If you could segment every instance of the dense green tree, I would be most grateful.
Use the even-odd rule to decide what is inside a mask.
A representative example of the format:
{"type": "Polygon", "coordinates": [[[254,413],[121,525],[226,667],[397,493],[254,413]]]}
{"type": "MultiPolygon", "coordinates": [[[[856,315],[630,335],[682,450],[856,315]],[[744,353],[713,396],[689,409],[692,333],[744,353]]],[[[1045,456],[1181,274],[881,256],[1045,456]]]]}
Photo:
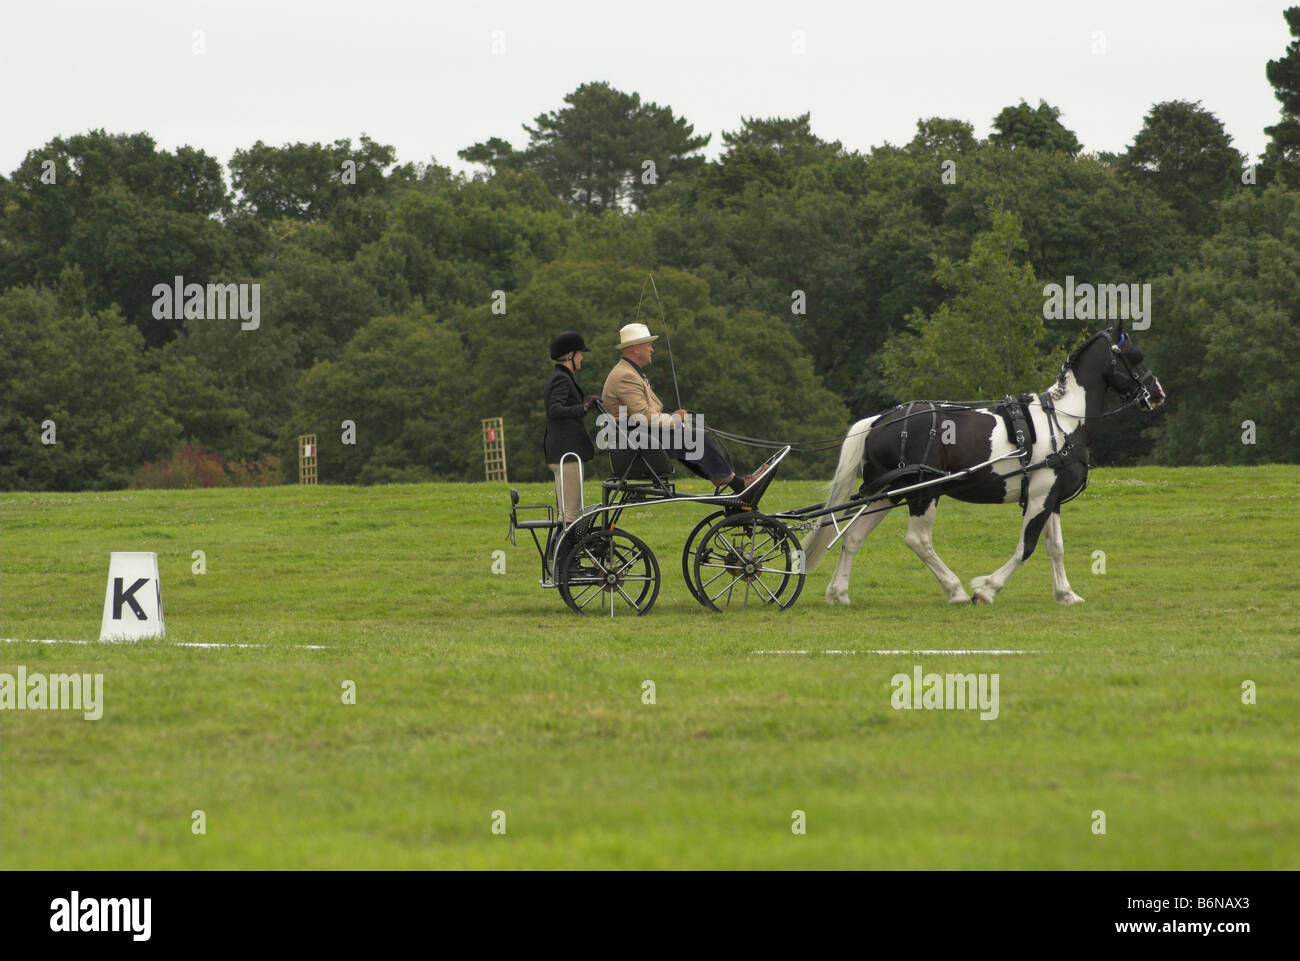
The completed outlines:
{"type": "Polygon", "coordinates": [[[159,151],[148,134],[113,135],[97,130],[67,138],[58,137],[28,155],[0,191],[0,288],[26,284],[55,285],[64,266],[79,264],[85,275],[89,309],[102,312],[115,302],[154,346],[173,336],[177,325],[154,320],[151,313],[153,285],[183,274],[188,281],[207,282],[220,272],[241,272],[253,250],[246,237],[231,235],[216,218],[230,207],[219,163],[202,152],[183,146],[174,153],[159,151]]]}
{"type": "Polygon", "coordinates": [[[973,125],[965,121],[948,118],[933,117],[917,121],[917,132],[906,148],[909,152],[922,154],[941,159],[949,159],[974,150],[980,145],[975,135],[973,125]]]}
{"type": "Polygon", "coordinates": [[[708,281],[718,304],[779,316],[812,359],[819,375],[834,389],[841,389],[854,374],[853,360],[876,333],[865,316],[866,278],[861,269],[862,240],[849,197],[836,193],[756,192],[722,210],[699,209],[689,216],[663,217],[657,225],[656,250],[663,263],[688,268],[708,281]]]}
{"type": "Polygon", "coordinates": [[[1273,186],[1259,194],[1245,192],[1225,201],[1220,212],[1220,231],[1202,244],[1194,263],[1159,281],[1153,292],[1161,311],[1142,340],[1150,364],[1168,393],[1167,411],[1153,452],[1161,462],[1179,464],[1300,463],[1300,346],[1300,258],[1300,193],[1273,186]],[[1254,424],[1255,444],[1243,443],[1246,420],[1254,424]]]}
{"type": "Polygon", "coordinates": [[[1005,107],[993,120],[994,129],[989,138],[990,142],[1013,149],[1035,149],[1064,153],[1073,156],[1083,148],[1075,135],[1059,121],[1061,111],[1041,100],[1037,108],[1031,108],[1023,99],[1018,105],[1005,107]]]}
{"type": "Polygon", "coordinates": [[[360,250],[356,258],[361,275],[387,302],[391,310],[404,310],[418,298],[430,307],[488,302],[497,290],[511,292],[534,266],[559,256],[571,228],[565,216],[557,211],[539,210],[520,201],[517,193],[495,182],[456,182],[434,193],[408,192],[397,202],[383,235],[360,250]]]}
{"type": "Polygon", "coordinates": [[[565,97],[566,108],[539,115],[532,126],[524,125],[530,137],[527,160],[556,195],[591,212],[627,205],[643,210],[650,193],[659,185],[698,168],[704,163],[699,151],[707,145],[712,135],[695,136],[693,126],[666,107],[642,102],[638,93],[626,94],[603,82],[583,84],[565,97]],[[653,162],[653,182],[647,182],[650,172],[645,163],[653,162]]]}
{"type": "MultiPolygon", "coordinates": [[[[800,170],[843,154],[840,142],[826,142],[811,131],[810,113],[794,118],[743,118],[740,129],[723,133],[724,152],[718,162],[703,167],[697,176],[684,182],[692,206],[722,204],[739,197],[776,190],[783,191],[792,188],[800,170]]],[[[655,201],[676,196],[679,191],[665,190],[655,194],[655,201]]]]}
{"type": "Polygon", "coordinates": [[[1012,393],[1045,389],[1061,365],[1061,345],[1051,345],[1043,319],[1043,286],[1022,256],[1029,246],[1021,234],[1018,216],[994,210],[991,230],[976,237],[967,261],[938,258],[934,277],[952,296],[929,317],[917,310],[908,317],[908,331],[891,339],[880,352],[879,365],[885,385],[898,399],[993,399],[1012,393]]]}
{"type": "Polygon", "coordinates": [[[1232,146],[1232,139],[1216,116],[1196,102],[1170,101],[1154,105],[1145,117],[1143,126],[1123,156],[1130,175],[1148,184],[1177,212],[1184,228],[1192,234],[1203,235],[1209,232],[1213,207],[1225,196],[1240,186],[1241,170],[1246,158],[1232,146]]]}
{"type": "MultiPolygon", "coordinates": [[[[658,262],[688,269],[709,281],[712,301],[722,306],[788,313],[795,288],[807,294],[807,315],[788,314],[788,324],[812,355],[819,376],[848,403],[854,414],[869,414],[894,401],[872,368],[871,357],[913,310],[934,311],[944,296],[933,275],[933,256],[966,257],[975,235],[990,228],[989,200],[1020,215],[1033,269],[1046,279],[1063,282],[1067,273],[1087,282],[1145,282],[1185,260],[1192,249],[1172,210],[1146,186],[1129,182],[1094,158],[981,144],[956,156],[955,183],[944,182],[941,156],[917,145],[877,148],[866,158],[853,154],[825,158],[798,170],[788,186],[761,178],[734,178],[740,192],[732,195],[711,187],[726,181],[711,168],[678,193],[671,204],[652,207],[658,262]]],[[[946,136],[960,138],[962,127],[955,120],[946,136]]],[[[1073,325],[1056,331],[1067,339],[1078,332],[1073,325]]],[[[922,128],[934,132],[944,128],[938,121],[922,128]]]]}
{"type": "Polygon", "coordinates": [[[202,366],[194,355],[184,350],[182,341],[178,338],[162,348],[146,352],[146,362],[161,386],[164,410],[179,424],[181,440],[204,450],[215,452],[227,459],[253,459],[269,447],[269,438],[256,433],[250,428],[251,418],[240,395],[220,388],[217,374],[210,368],[202,366]]]}
{"type": "Polygon", "coordinates": [[[289,217],[311,221],[323,221],[343,200],[384,192],[389,186],[387,170],[395,163],[395,148],[375,142],[363,134],[358,147],[354,149],[350,138],[336,140],[331,145],[296,143],[273,147],[258,141],[250,148],[236,150],[230,162],[233,185],[240,195],[239,206],[262,219],[289,217]]]}
{"type": "Polygon", "coordinates": [[[155,317],[155,285],[172,285],[176,276],[184,277],[184,283],[251,282],[251,277],[231,273],[239,261],[231,238],[217,221],[193,214],[180,213],[146,201],[118,184],[96,191],[74,225],[61,254],[68,262],[79,265],[84,272],[91,305],[99,309],[114,303],[139,328],[150,346],[158,346],[170,340],[181,327],[182,319],[155,317]]]}
{"type": "Polygon", "coordinates": [[[1038,275],[1048,281],[1063,283],[1066,274],[1091,283],[1146,282],[1186,261],[1195,247],[1170,207],[1148,187],[1128,181],[1116,170],[1087,155],[1072,158],[1060,153],[1003,149],[990,145],[958,164],[957,184],[950,188],[949,201],[943,214],[942,235],[947,245],[940,252],[956,257],[964,252],[954,244],[969,243],[976,233],[989,228],[989,202],[1019,215],[1030,261],[1038,275]]]}
{"type": "MultiPolygon", "coordinates": [[[[1197,353],[1214,347],[1204,329],[1243,304],[1269,320],[1269,337],[1282,344],[1289,270],[1277,258],[1295,254],[1284,200],[1267,193],[1269,214],[1233,206],[1235,233],[1215,224],[1235,198],[1238,159],[1221,125],[1196,103],[1158,103],[1124,155],[1080,155],[1057,111],[1009,107],[987,142],[966,121],[934,117],[917,121],[916,136],[858,154],[816,135],[809,115],[745,119],[724,140],[718,162],[704,163],[697,154],[705,140],[670,111],[598,84],[576,90],[564,108],[530,129],[535,141],[522,151],[495,138],[461,152],[486,170],[470,179],[434,162],[397,164],[390,148],[363,140],[269,148],[262,143],[237,154],[237,206],[222,182],[220,166],[199,150],[159,151],[147,134],[57,137],[0,182],[0,290],[49,289],[62,325],[123,317],[145,335],[134,380],[168,423],[169,444],[183,440],[230,457],[252,458],[275,450],[292,466],[291,422],[322,407],[322,394],[302,402],[300,383],[349,383],[320,373],[334,368],[378,385],[389,355],[373,339],[386,331],[421,351],[434,339],[441,353],[436,381],[453,383],[471,423],[460,448],[418,424],[414,434],[370,435],[375,445],[341,448],[330,462],[345,469],[334,480],[479,475],[477,416],[505,414],[514,476],[546,478],[532,445],[541,434],[538,394],[549,336],[566,326],[607,333],[611,355],[589,358],[588,376],[601,380],[612,359],[617,326],[633,318],[647,271],[654,270],[672,323],[686,405],[742,432],[806,440],[842,429],[841,420],[882,410],[907,386],[882,377],[883,346],[912,320],[949,320],[986,303],[970,266],[975,242],[995,233],[991,206],[1016,214],[1025,247],[1009,256],[1043,283],[1156,283],[1151,334],[1138,334],[1174,397],[1183,398],[1153,417],[1126,410],[1108,422],[1100,462],[1131,463],[1147,457],[1153,443],[1171,460],[1220,457],[1210,390],[1181,394],[1180,382],[1210,378],[1197,366],[1197,353]],[[261,328],[242,332],[236,320],[155,320],[153,287],[182,275],[188,283],[257,282],[261,290],[261,328]],[[1164,333],[1176,310],[1198,319],[1173,345],[1164,333]],[[641,184],[641,159],[654,159],[659,184],[641,184]],[[1190,271],[1200,230],[1216,239],[1190,271]],[[1231,291],[1233,302],[1193,296],[1204,291],[1231,291]],[[1244,261],[1229,256],[1234,242],[1250,253],[1244,261]],[[346,347],[377,323],[349,358],[346,347]],[[344,162],[359,159],[355,185],[344,162]]],[[[1021,330],[1016,350],[1033,350],[1048,366],[1094,321],[1050,321],[1039,341],[1021,330]]],[[[1277,418],[1271,394],[1244,367],[1220,388],[1277,418]]],[[[124,483],[122,464],[84,461],[83,487],[124,483]]],[[[1291,54],[1272,63],[1270,77],[1287,112],[1291,54]]],[[[662,351],[654,376],[662,395],[671,389],[662,351]]],[[[1233,455],[1292,456],[1263,445],[1233,455]]],[[[1276,156],[1259,171],[1262,186],[1277,169],[1276,156]]],[[[658,315],[652,297],[642,304],[643,320],[658,315]]],[[[32,484],[76,483],[50,474],[32,484]]],[[[790,464],[811,474],[824,471],[812,462],[790,464]]]]}
{"type": "Polygon", "coordinates": [[[723,164],[743,150],[750,149],[776,153],[790,160],[794,166],[803,166],[829,156],[835,156],[842,152],[842,146],[838,141],[826,142],[811,131],[811,115],[807,112],[795,118],[759,118],[743,117],[740,128],[722,133],[724,148],[722,160],[723,164]]]}
{"type": "Polygon", "coordinates": [[[71,490],[124,488],[138,464],[171,454],[181,430],[167,409],[162,385],[147,367],[141,334],[115,310],[87,312],[81,291],[14,286],[0,295],[0,385],[0,490],[71,490]],[[53,421],[53,444],[43,443],[45,421],[53,421]]]}
{"type": "Polygon", "coordinates": [[[1265,128],[1265,132],[1270,138],[1263,160],[1272,176],[1291,186],[1300,186],[1300,6],[1286,9],[1283,14],[1293,38],[1282,57],[1266,64],[1266,76],[1273,88],[1276,97],[1282,105],[1282,117],[1279,123],[1265,128]]]}
{"type": "Polygon", "coordinates": [[[372,483],[471,479],[471,461],[479,440],[479,421],[466,413],[471,377],[459,336],[446,325],[416,310],[400,315],[387,315],[371,319],[348,343],[337,360],[318,363],[300,379],[294,413],[281,432],[281,451],[287,474],[297,461],[296,436],[315,432],[320,447],[319,476],[323,483],[372,483]],[[344,443],[343,421],[355,424],[355,443],[344,443]]]}
{"type": "MultiPolygon", "coordinates": [[[[202,372],[202,383],[214,386],[224,397],[236,399],[249,418],[242,426],[256,436],[257,453],[265,453],[289,415],[299,374],[297,359],[302,352],[298,332],[282,318],[280,299],[273,294],[267,302],[258,329],[243,330],[238,320],[186,320],[182,334],[171,347],[164,369],[189,362],[183,358],[191,358],[202,372]]],[[[244,456],[246,434],[232,435],[230,453],[244,456]]]]}
{"type": "Polygon", "coordinates": [[[467,148],[458,151],[458,156],[465,161],[482,165],[491,177],[506,170],[523,168],[527,163],[527,155],[522,151],[518,151],[507,141],[498,137],[491,137],[487,141],[476,143],[467,148]]]}
{"type": "Polygon", "coordinates": [[[275,270],[263,279],[261,290],[262,314],[268,324],[284,326],[291,331],[297,347],[295,366],[305,371],[317,360],[337,357],[343,346],[370,319],[382,312],[382,301],[355,264],[337,262],[308,249],[291,245],[277,258],[275,270]]]}

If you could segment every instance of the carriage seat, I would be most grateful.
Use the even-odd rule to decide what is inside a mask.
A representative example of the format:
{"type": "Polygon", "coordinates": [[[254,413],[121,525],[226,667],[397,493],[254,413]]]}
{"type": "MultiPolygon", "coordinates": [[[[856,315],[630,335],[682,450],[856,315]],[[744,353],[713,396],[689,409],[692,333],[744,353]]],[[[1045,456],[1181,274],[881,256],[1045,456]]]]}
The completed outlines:
{"type": "Polygon", "coordinates": [[[556,520],[554,508],[549,505],[519,505],[520,494],[517,489],[511,488],[509,492],[512,504],[511,515],[511,529],[545,529],[563,527],[563,520],[556,520]],[[546,512],[546,519],[520,520],[517,512],[522,510],[542,510],[546,512]]]}
{"type": "MultiPolygon", "coordinates": [[[[671,478],[675,472],[672,460],[665,450],[658,448],[630,449],[620,428],[618,446],[607,450],[611,468],[611,477],[602,483],[602,488],[607,497],[610,492],[624,490],[633,492],[656,493],[670,495],[674,492],[671,478]]],[[[603,416],[610,416],[602,403],[597,401],[597,409],[603,416]]]]}
{"type": "Polygon", "coordinates": [[[610,460],[612,475],[622,480],[654,480],[673,476],[675,471],[671,457],[663,449],[629,450],[618,450],[612,449],[608,451],[610,460]]]}

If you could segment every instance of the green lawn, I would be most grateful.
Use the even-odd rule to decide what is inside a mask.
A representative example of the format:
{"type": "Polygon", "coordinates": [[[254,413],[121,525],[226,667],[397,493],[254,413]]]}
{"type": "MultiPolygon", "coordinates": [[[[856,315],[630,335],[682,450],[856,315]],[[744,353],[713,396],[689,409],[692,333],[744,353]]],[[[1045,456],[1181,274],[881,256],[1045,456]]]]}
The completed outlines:
{"type": "MultiPolygon", "coordinates": [[[[1063,514],[1067,569],[1085,604],[1063,609],[1052,601],[1049,563],[1042,546],[991,607],[947,606],[934,579],[902,543],[903,513],[887,518],[859,555],[850,608],[828,608],[821,599],[835,556],[814,573],[791,611],[706,613],[680,582],[679,546],[704,508],[672,505],[628,515],[627,526],[655,547],[665,577],[658,604],[646,619],[578,618],[541,587],[532,542],[508,543],[504,485],[431,485],[9,495],[0,496],[0,637],[97,639],[110,550],[158,552],[169,641],[114,645],[0,643],[0,670],[103,672],[104,718],[91,723],[75,712],[7,711],[0,715],[0,848],[5,868],[763,867],[768,868],[1300,868],[1300,474],[1295,467],[1101,470],[1063,514]],[[982,722],[975,711],[894,711],[889,678],[920,663],[926,672],[999,673],[1000,717],[982,722]],[[760,655],[766,649],[1016,648],[1038,652],[1018,656],[760,655]],[[252,643],[257,649],[192,649],[170,641],[252,643]],[[792,811],[806,812],[807,835],[791,834],[792,811]],[[207,835],[190,833],[193,810],[205,811],[207,835]],[[206,551],[207,574],[191,574],[193,550],[206,551]],[[357,704],[341,704],[343,681],[356,681],[357,704]],[[507,574],[490,573],[496,549],[506,550],[507,574]],[[1092,574],[1092,551],[1106,551],[1106,574],[1092,574]],[[1107,834],[1092,834],[1092,811],[1105,811],[1107,834]],[[641,683],[654,680],[657,704],[642,704],[641,683]],[[1245,679],[1257,684],[1257,704],[1240,701],[1245,679]],[[506,812],[507,834],[490,831],[495,810],[506,812]]],[[[965,582],[1002,564],[1016,543],[1017,509],[942,501],[935,547],[965,582]]],[[[820,501],[822,484],[777,480],[763,502],[772,510],[820,501]]],[[[551,499],[550,485],[523,485],[525,503],[551,499]]]]}

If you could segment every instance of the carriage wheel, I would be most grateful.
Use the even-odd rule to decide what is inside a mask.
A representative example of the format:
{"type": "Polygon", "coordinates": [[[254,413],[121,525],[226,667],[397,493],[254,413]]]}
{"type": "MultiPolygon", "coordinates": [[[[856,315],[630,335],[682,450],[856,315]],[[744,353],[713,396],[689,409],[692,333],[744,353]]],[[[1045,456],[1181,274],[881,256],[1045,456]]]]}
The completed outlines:
{"type": "Polygon", "coordinates": [[[701,596],[697,591],[693,577],[695,555],[697,548],[695,542],[701,533],[727,513],[723,510],[719,510],[708,515],[693,528],[686,540],[682,555],[682,573],[688,589],[697,601],[701,601],[701,596]]]}
{"type": "Polygon", "coordinates": [[[732,606],[747,607],[752,603],[757,607],[768,606],[783,610],[791,606],[799,596],[804,583],[804,555],[797,538],[785,524],[771,517],[753,513],[742,513],[723,518],[715,523],[701,539],[697,548],[693,570],[695,596],[705,607],[720,612],[732,606]]]}
{"type": "Polygon", "coordinates": [[[660,583],[660,570],[654,554],[644,541],[621,529],[597,529],[584,535],[565,556],[557,583],[560,594],[570,608],[577,613],[606,614],[612,618],[616,613],[642,615],[649,611],[657,599],[660,583]]]}

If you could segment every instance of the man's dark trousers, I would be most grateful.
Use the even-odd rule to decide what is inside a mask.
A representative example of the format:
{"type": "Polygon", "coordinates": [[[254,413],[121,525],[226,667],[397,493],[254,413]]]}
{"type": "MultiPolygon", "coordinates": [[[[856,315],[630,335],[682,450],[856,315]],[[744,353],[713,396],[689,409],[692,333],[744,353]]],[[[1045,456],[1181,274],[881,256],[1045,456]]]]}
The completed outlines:
{"type": "Polygon", "coordinates": [[[708,435],[704,434],[695,460],[690,459],[685,447],[666,448],[666,452],[672,457],[680,462],[697,475],[706,479],[725,478],[735,472],[726,457],[717,447],[708,435]]]}

